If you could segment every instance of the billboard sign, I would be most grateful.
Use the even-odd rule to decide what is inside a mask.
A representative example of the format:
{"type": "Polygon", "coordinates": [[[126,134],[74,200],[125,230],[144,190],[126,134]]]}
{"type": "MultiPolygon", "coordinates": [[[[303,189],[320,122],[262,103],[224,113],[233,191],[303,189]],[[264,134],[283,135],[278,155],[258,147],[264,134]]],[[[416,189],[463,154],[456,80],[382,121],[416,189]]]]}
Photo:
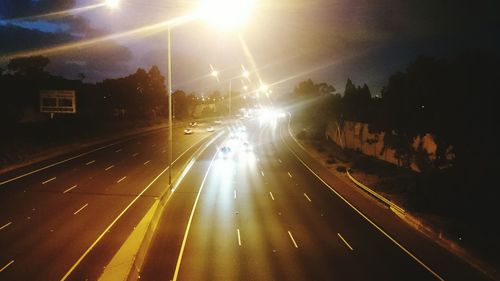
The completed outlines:
{"type": "Polygon", "coordinates": [[[48,90],[44,91],[40,91],[40,112],[45,113],[76,113],[76,98],[75,91],[71,90],[48,90]]]}

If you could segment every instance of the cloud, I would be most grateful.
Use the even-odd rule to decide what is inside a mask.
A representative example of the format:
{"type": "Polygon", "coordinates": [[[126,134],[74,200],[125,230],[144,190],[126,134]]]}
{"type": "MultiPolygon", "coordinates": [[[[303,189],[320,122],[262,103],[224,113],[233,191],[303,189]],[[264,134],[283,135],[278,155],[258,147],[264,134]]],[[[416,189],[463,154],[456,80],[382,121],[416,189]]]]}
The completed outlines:
{"type": "Polygon", "coordinates": [[[40,0],[36,1],[30,0],[2,0],[2,3],[0,7],[0,18],[7,19],[11,19],[25,17],[35,16],[51,12],[64,10],[69,9],[75,6],[75,0],[40,0]]]}
{"type": "Polygon", "coordinates": [[[128,48],[122,46],[110,41],[82,49],[77,49],[52,56],[50,56],[51,61],[48,70],[52,73],[70,78],[77,78],[80,73],[84,74],[87,81],[93,82],[102,80],[106,78],[114,78],[124,76],[130,74],[133,70],[129,65],[132,55],[128,48]]]}

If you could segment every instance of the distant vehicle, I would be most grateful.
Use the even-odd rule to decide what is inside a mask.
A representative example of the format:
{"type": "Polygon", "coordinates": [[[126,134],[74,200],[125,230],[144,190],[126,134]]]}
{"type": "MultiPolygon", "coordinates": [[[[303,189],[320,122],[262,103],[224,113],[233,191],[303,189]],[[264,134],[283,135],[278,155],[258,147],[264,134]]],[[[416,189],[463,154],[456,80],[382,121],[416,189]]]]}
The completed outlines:
{"type": "Polygon", "coordinates": [[[193,133],[192,129],[189,128],[184,130],[184,134],[192,134],[193,133]]]}
{"type": "Polygon", "coordinates": [[[220,124],[223,122],[220,120],[215,120],[214,123],[216,124],[220,124]]]}
{"type": "Polygon", "coordinates": [[[207,132],[214,132],[215,131],[214,127],[209,127],[205,130],[207,130],[207,132]]]}
{"type": "Polygon", "coordinates": [[[191,122],[190,121],[189,126],[193,127],[198,125],[197,122],[191,122]]]}
{"type": "Polygon", "coordinates": [[[228,146],[223,146],[221,149],[221,151],[222,153],[227,155],[227,154],[231,152],[231,148],[228,146]]]}

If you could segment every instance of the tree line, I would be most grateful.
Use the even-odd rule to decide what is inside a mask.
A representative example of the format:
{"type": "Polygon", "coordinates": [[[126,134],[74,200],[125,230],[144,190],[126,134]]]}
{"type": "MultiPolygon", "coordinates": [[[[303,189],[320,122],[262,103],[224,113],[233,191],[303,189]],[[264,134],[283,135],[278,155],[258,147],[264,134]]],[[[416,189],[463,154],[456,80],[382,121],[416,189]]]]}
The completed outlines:
{"type": "Polygon", "coordinates": [[[311,79],[300,82],[290,94],[284,97],[283,102],[298,109],[296,113],[297,119],[312,125],[318,137],[323,136],[327,122],[335,121],[341,125],[346,121],[354,121],[368,123],[370,132],[384,132],[384,143],[386,147],[394,149],[398,158],[404,166],[409,166],[414,160],[421,172],[416,186],[412,191],[413,205],[421,209],[426,209],[468,218],[470,222],[481,221],[479,214],[492,211],[497,193],[497,187],[489,184],[496,181],[495,176],[496,164],[499,154],[497,123],[496,118],[498,105],[496,100],[500,93],[500,59],[495,55],[478,51],[466,51],[455,57],[448,59],[420,56],[404,70],[391,75],[379,95],[373,95],[367,85],[357,86],[348,78],[343,95],[336,92],[335,87],[324,83],[316,84],[311,79]],[[425,150],[413,147],[414,138],[430,133],[437,144],[436,158],[431,159],[425,150]]]}

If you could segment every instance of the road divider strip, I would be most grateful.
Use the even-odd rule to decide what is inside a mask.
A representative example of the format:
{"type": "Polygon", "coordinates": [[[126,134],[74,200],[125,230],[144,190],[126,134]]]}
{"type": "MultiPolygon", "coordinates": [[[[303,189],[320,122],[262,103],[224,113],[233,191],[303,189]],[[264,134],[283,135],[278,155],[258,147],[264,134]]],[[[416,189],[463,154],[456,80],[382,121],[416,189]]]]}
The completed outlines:
{"type": "MultiPolygon", "coordinates": [[[[150,245],[153,239],[154,234],[164,208],[182,180],[194,163],[197,158],[217,139],[224,133],[224,129],[214,136],[213,135],[207,136],[195,143],[180,155],[173,163],[177,162],[183,155],[202,142],[210,139],[208,142],[201,146],[192,154],[191,158],[181,169],[181,173],[174,176],[174,181],[171,186],[171,189],[168,189],[158,197],[160,204],[156,207],[153,218],[149,223],[146,233],[142,239],[141,246],[134,257],[133,264],[129,271],[128,280],[137,280],[140,276],[140,272],[150,245]]],[[[145,192],[144,190],[141,194],[145,192]]]]}
{"type": "Polygon", "coordinates": [[[188,236],[191,225],[201,193],[205,184],[207,178],[215,159],[217,155],[217,153],[215,153],[211,160],[209,167],[208,167],[200,186],[199,190],[192,208],[190,216],[188,221],[183,239],[177,261],[175,269],[173,279],[171,280],[175,281],[177,280],[180,267],[182,260],[183,254],[188,236]]]}

